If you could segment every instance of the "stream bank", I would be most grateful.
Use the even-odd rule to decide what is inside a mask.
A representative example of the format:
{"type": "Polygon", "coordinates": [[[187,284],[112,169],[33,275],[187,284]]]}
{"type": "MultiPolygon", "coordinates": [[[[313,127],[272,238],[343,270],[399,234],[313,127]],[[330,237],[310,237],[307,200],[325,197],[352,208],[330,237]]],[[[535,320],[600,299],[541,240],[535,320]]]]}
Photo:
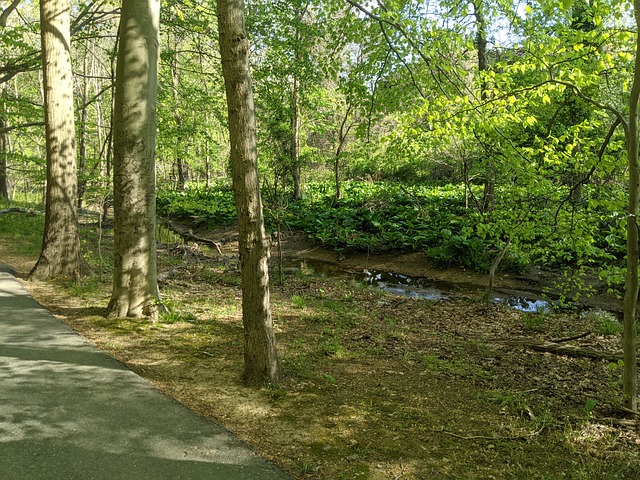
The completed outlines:
{"type": "MultiPolygon", "coordinates": [[[[270,265],[275,273],[281,266],[286,275],[302,270],[329,277],[343,277],[374,286],[392,294],[435,301],[468,298],[481,298],[485,291],[488,280],[488,275],[458,267],[443,269],[435,267],[422,252],[405,252],[374,254],[363,252],[339,253],[310,241],[300,232],[282,233],[280,241],[273,237],[270,265]]],[[[548,311],[559,298],[553,288],[562,277],[557,273],[532,266],[522,273],[498,272],[494,283],[493,298],[495,303],[504,303],[515,309],[530,312],[548,311]]],[[[234,227],[214,231],[204,230],[194,230],[184,225],[162,220],[158,230],[158,242],[168,244],[179,243],[208,256],[223,257],[232,262],[238,260],[238,232],[234,227]]],[[[581,300],[576,306],[580,310],[597,309],[606,310],[618,315],[622,312],[620,301],[607,294],[598,294],[581,300]]]]}

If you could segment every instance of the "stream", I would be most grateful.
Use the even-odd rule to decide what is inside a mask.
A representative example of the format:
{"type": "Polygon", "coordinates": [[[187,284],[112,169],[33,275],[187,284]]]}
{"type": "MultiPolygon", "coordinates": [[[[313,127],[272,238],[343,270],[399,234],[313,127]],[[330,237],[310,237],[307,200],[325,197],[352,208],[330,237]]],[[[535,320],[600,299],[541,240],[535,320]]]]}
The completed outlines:
{"type": "MultiPolygon", "coordinates": [[[[448,300],[461,293],[469,293],[479,296],[483,294],[484,288],[476,285],[468,284],[458,284],[451,282],[435,280],[424,277],[411,276],[388,271],[383,271],[365,268],[356,270],[342,268],[333,262],[307,258],[287,258],[282,260],[284,272],[292,272],[303,271],[327,277],[348,279],[375,287],[382,291],[400,296],[423,299],[431,301],[448,300]]],[[[527,312],[544,312],[550,310],[552,305],[549,301],[521,296],[513,296],[497,294],[493,300],[495,304],[503,303],[516,310],[527,312]]],[[[162,244],[188,244],[182,236],[163,225],[157,225],[157,241],[162,244]]],[[[216,249],[205,245],[199,245],[198,250],[204,255],[214,257],[218,256],[216,249]]]]}
{"type": "MultiPolygon", "coordinates": [[[[461,284],[422,277],[411,276],[393,272],[370,269],[352,270],[341,268],[332,262],[312,259],[288,258],[283,262],[285,271],[292,269],[311,272],[322,276],[349,279],[375,287],[382,291],[400,296],[423,299],[433,301],[450,300],[458,293],[471,293],[480,297],[484,292],[484,288],[469,284],[461,284]]],[[[550,302],[540,299],[534,299],[522,296],[497,295],[493,299],[494,303],[503,303],[514,309],[526,312],[543,312],[551,309],[550,302]]]]}

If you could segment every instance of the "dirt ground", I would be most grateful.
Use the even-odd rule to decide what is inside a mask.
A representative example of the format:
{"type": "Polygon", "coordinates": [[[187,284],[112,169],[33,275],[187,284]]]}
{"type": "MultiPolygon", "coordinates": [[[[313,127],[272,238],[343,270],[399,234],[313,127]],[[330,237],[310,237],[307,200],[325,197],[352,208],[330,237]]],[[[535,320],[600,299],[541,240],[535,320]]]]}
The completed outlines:
{"type": "MultiPolygon", "coordinates": [[[[620,335],[605,328],[616,318],[572,312],[534,314],[478,302],[476,290],[463,288],[451,300],[435,302],[386,294],[346,278],[326,278],[301,268],[288,270],[284,279],[277,280],[278,249],[273,250],[272,306],[283,376],[283,384],[250,391],[241,385],[242,343],[239,278],[233,231],[210,236],[221,244],[221,255],[203,256],[204,245],[161,245],[159,256],[162,295],[171,312],[159,322],[136,319],[106,320],[103,315],[110,294],[109,279],[90,278],[78,284],[25,283],[36,299],[73,328],[198,413],[219,421],[297,478],[338,479],[477,479],[538,478],[605,479],[640,478],[640,434],[637,421],[620,410],[620,365],[609,360],[537,351],[529,347],[531,342],[549,341],[617,356],[620,350],[620,335]]],[[[340,257],[291,235],[283,243],[284,257],[295,255],[335,262],[346,270],[373,268],[473,285],[484,285],[487,279],[467,271],[435,272],[418,254],[340,257]]],[[[36,260],[15,253],[15,246],[0,243],[0,259],[25,274],[36,260]]],[[[499,287],[534,292],[545,280],[531,275],[523,279],[503,275],[499,287]]]]}

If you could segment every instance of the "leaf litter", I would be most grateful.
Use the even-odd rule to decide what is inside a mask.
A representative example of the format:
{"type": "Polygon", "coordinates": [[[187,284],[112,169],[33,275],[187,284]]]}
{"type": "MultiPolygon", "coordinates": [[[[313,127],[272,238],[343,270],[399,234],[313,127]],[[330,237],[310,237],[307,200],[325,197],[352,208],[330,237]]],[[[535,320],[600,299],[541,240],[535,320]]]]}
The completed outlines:
{"type": "MultiPolygon", "coordinates": [[[[508,479],[526,478],[609,479],[640,478],[640,433],[636,420],[625,420],[621,410],[621,367],[611,362],[532,351],[523,346],[522,340],[549,340],[596,332],[570,343],[613,352],[620,351],[620,335],[600,335],[594,319],[571,312],[534,314],[515,311],[503,305],[488,305],[463,294],[438,302],[390,295],[350,280],[322,277],[302,270],[289,273],[279,282],[274,269],[271,288],[273,316],[284,377],[281,385],[252,390],[241,385],[243,335],[240,306],[239,272],[233,252],[227,249],[220,258],[205,257],[195,249],[164,247],[159,252],[160,271],[173,271],[162,283],[163,297],[172,314],[159,321],[103,318],[110,290],[107,282],[85,289],[69,284],[25,283],[36,299],[76,330],[195,412],[220,422],[296,478],[337,479],[508,479]]],[[[5,261],[21,266],[29,263],[0,245],[5,261]]]]}

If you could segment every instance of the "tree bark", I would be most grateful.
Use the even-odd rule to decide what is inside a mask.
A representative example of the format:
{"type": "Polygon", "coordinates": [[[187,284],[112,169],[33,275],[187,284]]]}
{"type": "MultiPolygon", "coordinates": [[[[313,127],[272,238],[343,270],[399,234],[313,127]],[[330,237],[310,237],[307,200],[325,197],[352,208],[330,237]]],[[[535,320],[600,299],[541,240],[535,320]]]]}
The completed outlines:
{"type": "MultiPolygon", "coordinates": [[[[636,46],[634,75],[630,98],[630,108],[627,141],[628,154],[629,182],[627,226],[627,265],[625,292],[623,303],[624,318],[623,335],[624,368],[623,375],[623,391],[625,408],[637,413],[637,338],[636,321],[639,282],[638,277],[639,237],[638,232],[638,219],[640,192],[640,172],[638,162],[638,110],[640,95],[640,29],[636,35],[636,46]]],[[[634,0],[634,14],[637,28],[640,28],[640,0],[634,0]]]]}
{"type": "Polygon", "coordinates": [[[70,0],[42,0],[40,4],[44,91],[47,171],[45,226],[41,254],[29,277],[35,279],[58,277],[79,277],[82,263],[78,230],[77,203],[77,175],[72,72],[70,46],[70,0]]]}
{"type": "MultiPolygon", "coordinates": [[[[86,165],[87,143],[87,131],[88,111],[87,102],[89,90],[88,78],[84,78],[82,83],[81,108],[79,134],[78,171],[78,184],[77,207],[79,211],[82,208],[84,193],[86,185],[86,178],[84,178],[86,165]]],[[[87,50],[85,47],[83,62],[85,73],[87,70],[87,50]]]]}
{"type": "Polygon", "coordinates": [[[155,164],[156,130],[156,95],[158,63],[158,34],[160,5],[159,0],[123,0],[119,32],[119,47],[117,59],[114,119],[114,156],[113,161],[114,183],[114,269],[113,290],[107,317],[156,317],[158,313],[159,297],[157,282],[156,240],[155,235],[156,215],[155,164]]]}
{"type": "Polygon", "coordinates": [[[231,166],[235,199],[238,214],[244,336],[244,366],[243,381],[247,386],[260,387],[267,383],[276,383],[281,379],[269,302],[270,298],[267,262],[269,253],[269,240],[264,230],[263,213],[258,179],[255,114],[249,66],[249,47],[244,24],[244,0],[217,0],[220,48],[228,108],[231,166]]]}
{"type": "MultiPolygon", "coordinates": [[[[299,80],[296,72],[293,79],[292,94],[291,133],[291,168],[294,191],[292,192],[295,200],[301,199],[301,176],[300,153],[300,125],[299,102],[299,80]]],[[[299,32],[296,32],[296,40],[299,41],[299,32]]]]}
{"type": "MultiPolygon", "coordinates": [[[[179,43],[177,35],[174,32],[173,37],[172,54],[170,62],[172,85],[172,96],[174,104],[174,117],[177,129],[181,128],[182,123],[182,117],[180,111],[178,94],[180,86],[180,79],[178,67],[178,51],[179,43]]],[[[176,159],[175,163],[176,171],[176,189],[180,191],[184,191],[186,183],[186,161],[183,157],[184,151],[184,145],[175,144],[176,159]]],[[[181,134],[181,139],[185,140],[181,134]]]]}
{"type": "Polygon", "coordinates": [[[343,150],[345,146],[348,135],[353,123],[347,124],[350,113],[351,113],[352,106],[349,102],[338,133],[338,146],[335,154],[334,163],[334,176],[336,192],[335,199],[340,200],[342,196],[340,170],[340,164],[342,157],[343,150]]]}
{"type": "MultiPolygon", "coordinates": [[[[487,97],[487,85],[484,76],[488,68],[486,28],[487,28],[483,0],[474,0],[473,3],[476,28],[476,44],[478,60],[478,73],[480,77],[480,98],[484,101],[487,97]]],[[[483,211],[486,212],[493,210],[495,203],[496,175],[496,168],[492,158],[487,158],[486,170],[484,180],[483,207],[483,211]]]]}
{"type": "Polygon", "coordinates": [[[8,133],[3,130],[7,125],[6,121],[0,117],[0,199],[9,200],[9,183],[7,163],[8,151],[8,133]]]}

